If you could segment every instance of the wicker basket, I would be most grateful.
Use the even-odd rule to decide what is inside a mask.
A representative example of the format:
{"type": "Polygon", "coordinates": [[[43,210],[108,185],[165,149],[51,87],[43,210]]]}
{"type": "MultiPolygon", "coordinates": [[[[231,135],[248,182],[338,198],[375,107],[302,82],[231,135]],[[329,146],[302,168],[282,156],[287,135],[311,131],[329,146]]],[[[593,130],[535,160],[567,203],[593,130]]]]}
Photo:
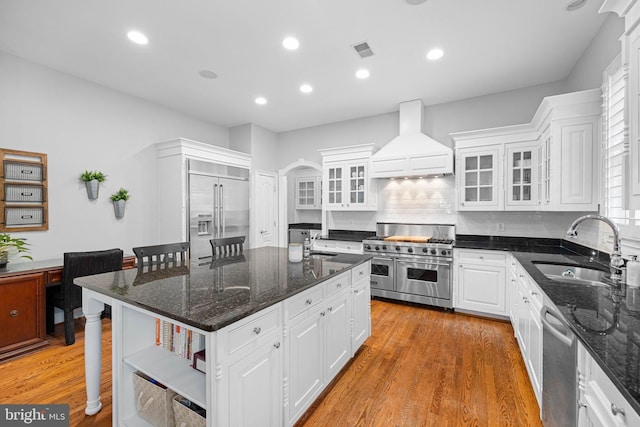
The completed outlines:
{"type": "Polygon", "coordinates": [[[154,426],[159,427],[175,427],[173,413],[172,400],[176,393],[169,389],[158,385],[150,381],[149,377],[140,372],[135,372],[133,376],[135,396],[136,398],[136,410],[141,417],[154,426]]]}
{"type": "Polygon", "coordinates": [[[175,420],[175,427],[205,427],[206,423],[206,418],[202,416],[186,405],[187,404],[192,404],[186,399],[177,394],[174,398],[172,403],[175,420]]]}

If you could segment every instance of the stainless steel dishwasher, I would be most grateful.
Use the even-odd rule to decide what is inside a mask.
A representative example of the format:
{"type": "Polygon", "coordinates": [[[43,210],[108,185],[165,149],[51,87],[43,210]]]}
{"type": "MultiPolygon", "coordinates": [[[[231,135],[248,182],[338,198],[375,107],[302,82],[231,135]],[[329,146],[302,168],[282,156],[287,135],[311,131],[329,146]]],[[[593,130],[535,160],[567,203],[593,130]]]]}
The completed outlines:
{"type": "Polygon", "coordinates": [[[547,306],[543,306],[541,310],[541,320],[543,327],[543,370],[542,397],[542,419],[545,427],[573,427],[577,425],[578,419],[577,347],[576,337],[562,316],[547,306]]]}

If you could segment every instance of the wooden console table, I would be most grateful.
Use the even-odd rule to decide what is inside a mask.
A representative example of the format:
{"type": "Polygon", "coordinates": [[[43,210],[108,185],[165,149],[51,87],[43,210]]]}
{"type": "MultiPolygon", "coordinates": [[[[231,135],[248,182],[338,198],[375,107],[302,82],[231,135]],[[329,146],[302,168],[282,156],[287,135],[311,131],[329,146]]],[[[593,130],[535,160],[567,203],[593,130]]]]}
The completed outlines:
{"type": "MultiPolygon", "coordinates": [[[[51,260],[15,263],[9,263],[6,270],[0,272],[0,362],[27,353],[40,349],[49,345],[46,339],[46,287],[61,282],[62,278],[63,262],[61,258],[51,260]]],[[[125,256],[123,262],[123,269],[135,268],[135,256],[125,256]]]]}

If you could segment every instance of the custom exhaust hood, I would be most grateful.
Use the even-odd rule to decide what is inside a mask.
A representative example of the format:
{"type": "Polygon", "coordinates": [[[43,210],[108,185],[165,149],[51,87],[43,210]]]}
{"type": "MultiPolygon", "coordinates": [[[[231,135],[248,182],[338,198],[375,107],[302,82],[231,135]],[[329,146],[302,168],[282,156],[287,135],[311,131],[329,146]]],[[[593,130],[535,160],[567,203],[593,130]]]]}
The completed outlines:
{"type": "Polygon", "coordinates": [[[400,130],[399,135],[378,151],[371,158],[372,178],[410,177],[453,174],[453,149],[437,141],[422,133],[423,104],[421,99],[399,103],[399,118],[400,130]]]}

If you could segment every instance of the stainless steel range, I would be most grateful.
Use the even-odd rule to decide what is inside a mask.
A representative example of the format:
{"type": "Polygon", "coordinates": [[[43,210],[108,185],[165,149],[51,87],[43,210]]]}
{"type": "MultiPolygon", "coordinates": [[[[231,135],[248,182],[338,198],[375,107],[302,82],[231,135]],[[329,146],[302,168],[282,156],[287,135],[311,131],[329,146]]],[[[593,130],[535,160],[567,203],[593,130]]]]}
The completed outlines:
{"type": "Polygon", "coordinates": [[[364,252],[373,255],[371,270],[371,295],[376,296],[448,308],[452,308],[452,267],[455,236],[455,225],[439,225],[387,223],[377,223],[377,236],[363,241],[364,252]]]}

